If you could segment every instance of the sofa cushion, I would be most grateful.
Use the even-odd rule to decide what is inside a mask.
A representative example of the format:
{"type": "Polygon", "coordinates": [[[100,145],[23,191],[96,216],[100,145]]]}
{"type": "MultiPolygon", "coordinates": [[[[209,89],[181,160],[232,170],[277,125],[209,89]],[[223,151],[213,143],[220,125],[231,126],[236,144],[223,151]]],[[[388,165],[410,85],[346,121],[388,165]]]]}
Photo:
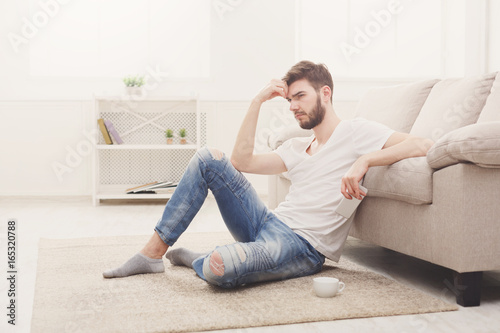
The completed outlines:
{"type": "Polygon", "coordinates": [[[435,143],[428,152],[427,157],[428,162],[431,167],[437,169],[462,162],[470,162],[485,167],[500,167],[500,121],[491,122],[469,125],[446,134],[435,143]]]}
{"type": "Polygon", "coordinates": [[[367,196],[374,197],[379,197],[398,200],[414,204],[428,204],[432,203],[432,181],[433,169],[429,167],[426,157],[416,157],[402,160],[391,165],[387,166],[370,167],[364,178],[363,184],[368,190],[367,196]]]}
{"type": "Polygon", "coordinates": [[[500,121],[500,72],[498,72],[492,86],[490,94],[487,99],[485,105],[482,110],[478,119],[477,123],[492,121],[500,121]]]}
{"type": "Polygon", "coordinates": [[[445,134],[453,130],[476,122],[490,92],[496,73],[492,73],[475,77],[459,79],[449,79],[443,80],[435,84],[423,106],[409,134],[428,138],[436,141],[445,134]]]}
{"type": "Polygon", "coordinates": [[[381,123],[396,131],[408,133],[412,126],[432,88],[439,80],[435,79],[394,86],[374,88],[369,90],[361,99],[358,104],[356,111],[356,115],[367,119],[376,121],[381,123]]]}

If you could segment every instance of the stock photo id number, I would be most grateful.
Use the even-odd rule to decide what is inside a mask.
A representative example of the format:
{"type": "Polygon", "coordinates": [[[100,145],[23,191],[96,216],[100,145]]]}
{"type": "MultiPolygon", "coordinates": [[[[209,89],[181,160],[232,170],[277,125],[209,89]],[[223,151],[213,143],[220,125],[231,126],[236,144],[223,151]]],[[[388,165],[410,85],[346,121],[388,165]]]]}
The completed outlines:
{"type": "Polygon", "coordinates": [[[10,219],[7,221],[6,236],[7,241],[6,266],[6,274],[7,286],[6,290],[7,300],[6,311],[7,323],[11,325],[16,325],[17,306],[16,302],[17,288],[16,289],[17,283],[18,272],[17,261],[17,219],[10,219]]]}

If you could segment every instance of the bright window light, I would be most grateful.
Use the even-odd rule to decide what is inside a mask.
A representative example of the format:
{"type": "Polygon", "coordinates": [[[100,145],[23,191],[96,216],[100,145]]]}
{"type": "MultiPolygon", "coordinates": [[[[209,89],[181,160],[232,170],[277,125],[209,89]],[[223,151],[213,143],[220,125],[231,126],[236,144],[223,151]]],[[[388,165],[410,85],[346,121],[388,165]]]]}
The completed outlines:
{"type": "MultiPolygon", "coordinates": [[[[299,45],[298,50],[300,59],[309,59],[316,62],[324,62],[337,77],[352,78],[412,78],[441,76],[444,72],[446,57],[453,53],[453,47],[457,47],[460,54],[464,54],[460,44],[445,42],[448,37],[449,41],[457,32],[447,30],[463,30],[464,19],[460,15],[461,11],[453,11],[458,16],[453,18],[460,25],[450,28],[448,24],[450,12],[443,10],[447,0],[373,0],[369,1],[363,0],[299,0],[299,45]]],[[[454,1],[454,6],[464,6],[464,1],[454,1]]]]}
{"type": "MultiPolygon", "coordinates": [[[[65,77],[122,77],[129,74],[144,74],[148,67],[166,72],[170,78],[205,78],[209,76],[210,34],[210,1],[202,0],[183,1],[179,0],[87,0],[83,1],[72,1],[61,7],[59,11],[33,41],[30,46],[30,73],[34,76],[65,77]]],[[[33,0],[31,6],[33,12],[39,10],[37,1],[33,0]]]]}

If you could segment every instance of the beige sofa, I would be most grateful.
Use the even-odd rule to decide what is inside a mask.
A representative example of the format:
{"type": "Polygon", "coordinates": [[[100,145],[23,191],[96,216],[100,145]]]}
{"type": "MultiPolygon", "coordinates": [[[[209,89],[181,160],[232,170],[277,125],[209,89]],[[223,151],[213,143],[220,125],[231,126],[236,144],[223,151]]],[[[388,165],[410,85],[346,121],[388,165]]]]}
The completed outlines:
{"type": "MultiPolygon", "coordinates": [[[[351,220],[350,236],[449,268],[454,271],[455,289],[458,303],[464,306],[475,306],[480,304],[480,288],[483,270],[500,270],[500,74],[492,73],[480,76],[456,79],[430,80],[395,86],[371,89],[359,102],[355,115],[383,123],[396,130],[432,139],[436,142],[425,157],[406,159],[389,166],[370,168],[362,184],[370,190],[351,220]]],[[[271,176],[269,184],[269,206],[273,208],[284,199],[290,184],[284,175],[271,176]]],[[[297,127],[272,135],[269,140],[269,146],[273,149],[292,136],[312,134],[297,127]]]]}

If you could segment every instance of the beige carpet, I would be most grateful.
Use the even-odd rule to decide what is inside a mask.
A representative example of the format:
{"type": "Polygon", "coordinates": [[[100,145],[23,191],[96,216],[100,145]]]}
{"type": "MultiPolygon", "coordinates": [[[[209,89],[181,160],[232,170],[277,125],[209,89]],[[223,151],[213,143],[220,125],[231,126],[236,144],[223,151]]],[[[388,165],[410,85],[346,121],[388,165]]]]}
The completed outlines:
{"type": "MultiPolygon", "coordinates": [[[[188,268],[171,266],[165,259],[166,273],[142,275],[119,279],[103,279],[101,273],[106,268],[118,266],[138,251],[150,236],[121,237],[57,240],[41,239],[40,244],[31,332],[177,332],[249,327],[354,318],[434,312],[456,310],[456,305],[449,304],[364,269],[344,259],[338,264],[328,261],[319,276],[334,276],[345,282],[346,288],[340,296],[323,300],[315,296],[312,289],[312,277],[260,284],[231,290],[223,290],[209,285],[198,277],[188,268]]],[[[200,234],[184,234],[176,246],[185,246],[194,250],[207,251],[232,241],[228,234],[200,234]]]]}

